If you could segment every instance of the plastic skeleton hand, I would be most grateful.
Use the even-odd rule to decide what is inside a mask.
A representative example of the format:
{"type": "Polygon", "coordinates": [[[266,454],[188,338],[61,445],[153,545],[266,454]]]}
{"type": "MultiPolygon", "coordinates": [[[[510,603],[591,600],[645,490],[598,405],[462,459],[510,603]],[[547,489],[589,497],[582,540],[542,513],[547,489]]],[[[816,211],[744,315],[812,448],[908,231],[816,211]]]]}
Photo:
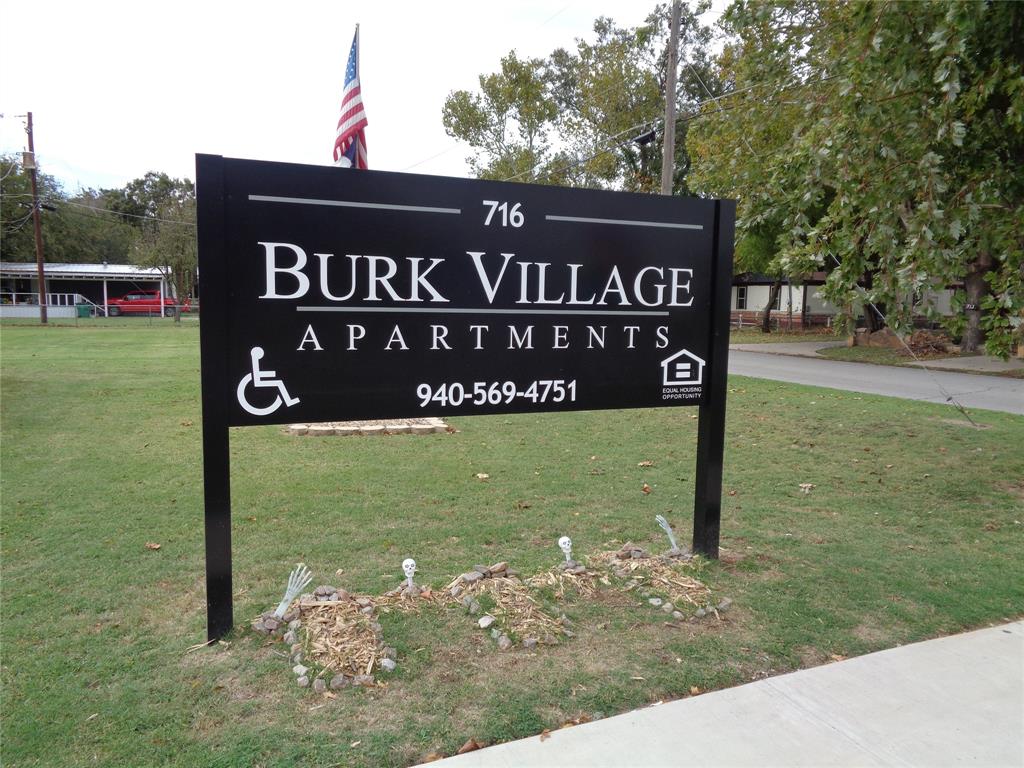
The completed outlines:
{"type": "Polygon", "coordinates": [[[312,580],[312,574],[305,564],[298,563],[289,576],[288,585],[284,597],[274,613],[279,618],[283,617],[288,607],[292,602],[312,580]]]}
{"type": "Polygon", "coordinates": [[[672,550],[678,550],[678,546],[671,527],[663,515],[657,515],[655,519],[658,524],[666,533],[669,539],[672,550]]]}

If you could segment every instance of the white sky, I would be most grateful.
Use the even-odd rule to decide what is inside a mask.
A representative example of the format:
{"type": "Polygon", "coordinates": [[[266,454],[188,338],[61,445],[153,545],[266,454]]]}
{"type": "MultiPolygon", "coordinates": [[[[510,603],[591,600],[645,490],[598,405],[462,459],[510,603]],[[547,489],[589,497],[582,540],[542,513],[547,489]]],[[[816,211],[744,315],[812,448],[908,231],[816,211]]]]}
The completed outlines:
{"type": "Polygon", "coordinates": [[[36,149],[42,169],[61,180],[69,193],[84,187],[115,187],[152,170],[194,178],[194,153],[315,164],[330,164],[344,71],[356,22],[360,22],[362,91],[369,121],[367,135],[370,169],[466,176],[466,149],[445,134],[440,116],[444,100],[453,89],[476,89],[478,74],[496,71],[501,57],[514,48],[521,57],[545,56],[557,47],[573,47],[576,37],[592,37],[592,20],[603,14],[626,26],[639,25],[655,5],[654,0],[523,0],[336,2],[232,2],[181,0],[172,3],[37,0],[3,3],[0,18],[4,36],[0,54],[0,152],[25,149],[24,121],[18,115],[33,111],[36,149]]]}

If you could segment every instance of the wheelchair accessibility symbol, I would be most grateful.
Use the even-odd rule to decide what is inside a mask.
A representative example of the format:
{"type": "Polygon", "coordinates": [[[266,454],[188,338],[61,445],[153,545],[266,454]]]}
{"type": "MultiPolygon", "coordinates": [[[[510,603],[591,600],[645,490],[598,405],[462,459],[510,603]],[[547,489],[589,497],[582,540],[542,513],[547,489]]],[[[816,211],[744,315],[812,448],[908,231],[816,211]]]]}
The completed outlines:
{"type": "Polygon", "coordinates": [[[258,416],[265,416],[273,413],[283,404],[290,407],[300,402],[299,398],[294,398],[290,396],[283,381],[276,377],[276,371],[270,370],[261,370],[259,362],[264,356],[264,350],[260,347],[253,347],[250,353],[252,364],[252,371],[241,380],[237,388],[237,399],[242,408],[249,413],[258,416]],[[273,401],[265,407],[256,407],[247,400],[246,391],[250,384],[256,389],[276,389],[277,393],[273,401]]]}

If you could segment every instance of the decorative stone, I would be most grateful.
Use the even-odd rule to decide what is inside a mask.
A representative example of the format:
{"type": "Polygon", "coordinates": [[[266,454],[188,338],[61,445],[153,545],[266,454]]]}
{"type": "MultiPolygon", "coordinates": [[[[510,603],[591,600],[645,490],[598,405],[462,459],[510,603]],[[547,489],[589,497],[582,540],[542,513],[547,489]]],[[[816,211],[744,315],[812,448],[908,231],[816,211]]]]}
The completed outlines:
{"type": "Polygon", "coordinates": [[[378,622],[372,622],[370,625],[371,630],[377,635],[382,634],[382,625],[378,622]]]}
{"type": "Polygon", "coordinates": [[[511,649],[513,644],[510,638],[506,635],[501,635],[498,639],[498,645],[499,649],[503,651],[507,651],[511,649]]]}
{"type": "Polygon", "coordinates": [[[483,573],[473,570],[475,571],[468,572],[462,575],[462,579],[464,583],[471,584],[477,582],[484,578],[483,573]]]}
{"type": "Polygon", "coordinates": [[[488,614],[481,617],[478,621],[478,626],[482,629],[487,629],[493,625],[496,620],[496,618],[488,614]]]}
{"type": "Polygon", "coordinates": [[[684,614],[681,611],[675,610],[672,613],[672,618],[675,620],[681,620],[684,618],[684,614]]]}
{"type": "Polygon", "coordinates": [[[362,608],[365,607],[372,607],[372,600],[366,597],[358,597],[355,601],[358,606],[362,608]]]}
{"type": "Polygon", "coordinates": [[[327,685],[326,681],[322,678],[316,678],[313,683],[313,690],[317,693],[324,693],[327,689],[327,685]]]}
{"type": "Polygon", "coordinates": [[[491,575],[490,569],[486,566],[482,565],[474,565],[473,570],[483,575],[485,578],[491,575]]]}
{"type": "Polygon", "coordinates": [[[373,614],[374,610],[373,606],[366,606],[361,608],[360,609],[360,613],[369,616],[373,614]]]}
{"type": "Polygon", "coordinates": [[[290,630],[284,634],[283,641],[290,645],[296,643],[297,639],[295,631],[290,630]]]}
{"type": "Polygon", "coordinates": [[[707,611],[703,607],[699,607],[695,612],[695,615],[698,619],[706,617],[707,611]]]}
{"type": "Polygon", "coordinates": [[[491,629],[491,635],[492,639],[497,640],[503,635],[500,629],[496,627],[491,629]]]}
{"type": "Polygon", "coordinates": [[[538,642],[537,638],[530,637],[524,639],[522,644],[524,648],[531,649],[535,648],[538,642]]]}
{"type": "Polygon", "coordinates": [[[301,620],[295,619],[289,622],[288,626],[289,630],[293,631],[297,631],[301,626],[301,620]]]}
{"type": "Polygon", "coordinates": [[[336,592],[337,597],[339,601],[348,600],[350,599],[350,594],[346,590],[339,588],[336,592]]]}
{"type": "Polygon", "coordinates": [[[331,690],[338,690],[347,687],[350,683],[350,678],[343,674],[338,674],[331,678],[329,686],[331,690]]]}
{"type": "Polygon", "coordinates": [[[281,619],[285,622],[291,623],[299,619],[299,612],[297,608],[292,608],[286,611],[281,619]]]}
{"type": "Polygon", "coordinates": [[[475,599],[469,593],[463,597],[461,602],[464,608],[468,610],[471,606],[475,599]]]}
{"type": "Polygon", "coordinates": [[[278,629],[281,623],[277,618],[269,617],[262,620],[263,625],[267,631],[272,632],[278,629]]]}
{"type": "Polygon", "coordinates": [[[567,628],[563,628],[563,634],[567,637],[572,638],[576,636],[576,633],[571,630],[567,628]]]}
{"type": "Polygon", "coordinates": [[[474,599],[469,607],[469,614],[474,615],[478,613],[482,610],[480,604],[474,599]]]}
{"type": "Polygon", "coordinates": [[[299,676],[296,681],[298,686],[304,688],[309,686],[309,680],[307,676],[299,676]]]}
{"type": "Polygon", "coordinates": [[[663,599],[656,597],[652,597],[648,599],[648,603],[653,606],[657,607],[663,605],[663,599]]]}
{"type": "Polygon", "coordinates": [[[326,596],[335,593],[336,589],[332,586],[326,585],[319,585],[314,591],[314,595],[319,596],[326,596]]]}
{"type": "Polygon", "coordinates": [[[293,668],[293,673],[301,677],[306,676],[308,672],[308,668],[300,664],[296,664],[293,668]]]}
{"type": "Polygon", "coordinates": [[[300,652],[302,649],[302,644],[297,642],[291,645],[290,650],[293,654],[300,652]]]}
{"type": "Polygon", "coordinates": [[[263,623],[262,619],[257,619],[252,622],[251,627],[254,631],[266,634],[267,630],[263,623]]]}
{"type": "Polygon", "coordinates": [[[566,569],[566,572],[573,575],[580,575],[586,572],[586,567],[579,564],[574,567],[566,569]]]}
{"type": "Polygon", "coordinates": [[[301,653],[296,653],[290,658],[294,665],[301,664],[303,660],[303,657],[301,653]]]}
{"type": "Polygon", "coordinates": [[[507,562],[502,561],[492,565],[488,569],[492,576],[501,573],[505,572],[507,568],[507,562]]]}
{"type": "Polygon", "coordinates": [[[352,678],[352,685],[357,686],[361,686],[372,687],[374,684],[374,677],[371,675],[357,675],[352,678]]]}
{"type": "Polygon", "coordinates": [[[396,662],[392,659],[388,658],[384,658],[380,661],[380,665],[382,669],[388,672],[393,672],[396,668],[396,662]]]}
{"type": "Polygon", "coordinates": [[[720,612],[724,612],[728,611],[732,604],[732,600],[729,598],[725,598],[721,600],[717,606],[717,610],[720,612]]]}
{"type": "Polygon", "coordinates": [[[633,549],[630,554],[631,558],[636,559],[640,559],[646,556],[646,554],[643,550],[637,549],[633,549]]]}
{"type": "Polygon", "coordinates": [[[670,602],[665,602],[661,607],[662,611],[666,613],[672,613],[674,610],[674,605],[670,602]]]}
{"type": "Polygon", "coordinates": [[[454,585],[450,591],[451,597],[454,598],[458,598],[462,594],[463,590],[462,586],[458,585],[454,585]]]}

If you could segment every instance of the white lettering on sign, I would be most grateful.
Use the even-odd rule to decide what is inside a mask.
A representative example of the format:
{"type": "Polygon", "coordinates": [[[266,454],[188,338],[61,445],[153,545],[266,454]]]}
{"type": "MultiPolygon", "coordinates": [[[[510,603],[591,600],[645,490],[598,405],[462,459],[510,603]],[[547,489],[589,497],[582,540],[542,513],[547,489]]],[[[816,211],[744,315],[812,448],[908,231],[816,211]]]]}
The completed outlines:
{"type": "MultiPolygon", "coordinates": [[[[596,274],[581,264],[556,265],[548,262],[518,260],[515,253],[502,252],[486,266],[487,252],[467,250],[486,304],[495,305],[510,267],[514,261],[519,278],[515,283],[514,304],[524,306],[660,307],[688,307],[693,305],[691,290],[693,269],[642,265],[634,274],[630,268],[624,275],[617,264],[596,274]],[[584,276],[590,285],[603,285],[602,289],[587,296],[581,295],[581,280],[584,276]]],[[[334,253],[317,253],[317,291],[327,302],[451,303],[430,279],[433,272],[437,278],[444,271],[447,259],[438,257],[413,257],[393,258],[385,255],[347,254],[339,258],[334,253]]],[[[303,298],[313,291],[313,284],[306,272],[308,261],[306,251],[298,245],[284,242],[258,241],[264,252],[266,288],[260,299],[291,300],[303,298]]]]}

